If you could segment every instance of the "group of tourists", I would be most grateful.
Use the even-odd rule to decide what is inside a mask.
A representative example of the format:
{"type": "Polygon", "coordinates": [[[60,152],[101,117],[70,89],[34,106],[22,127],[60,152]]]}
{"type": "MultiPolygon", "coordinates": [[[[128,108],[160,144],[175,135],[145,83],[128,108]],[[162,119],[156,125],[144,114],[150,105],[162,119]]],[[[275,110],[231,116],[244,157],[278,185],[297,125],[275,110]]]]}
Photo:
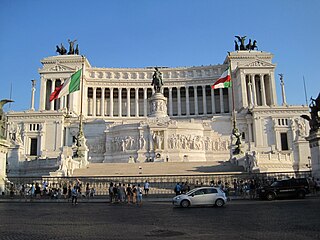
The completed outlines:
{"type": "Polygon", "coordinates": [[[120,183],[116,184],[112,182],[110,183],[109,190],[110,203],[119,203],[136,204],[139,206],[143,205],[142,204],[142,199],[143,191],[146,196],[148,196],[150,187],[149,181],[145,181],[145,182],[142,187],[140,183],[136,185],[128,183],[127,185],[123,183],[120,183]]]}
{"type": "MultiPolygon", "coordinates": [[[[38,199],[64,199],[74,205],[78,204],[78,198],[82,198],[89,199],[94,197],[96,193],[95,188],[88,183],[83,184],[79,179],[71,181],[65,181],[61,183],[48,183],[47,181],[39,182],[34,182],[30,184],[26,184],[14,185],[12,182],[9,186],[10,197],[13,198],[14,196],[19,194],[21,199],[27,200],[29,197],[31,201],[38,199]]],[[[236,178],[230,181],[216,180],[212,179],[209,184],[205,184],[205,185],[197,180],[191,183],[187,181],[183,182],[177,182],[172,189],[176,195],[184,194],[190,191],[191,189],[208,185],[218,187],[225,192],[227,197],[231,196],[244,199],[256,199],[258,196],[257,192],[260,187],[271,184],[278,179],[274,178],[262,179],[258,177],[252,177],[247,179],[243,178],[236,178]]],[[[143,183],[134,184],[130,183],[117,183],[111,182],[108,186],[107,190],[109,197],[111,203],[120,203],[135,204],[141,206],[143,195],[148,196],[150,188],[150,184],[147,180],[143,183]]],[[[317,195],[320,190],[320,179],[308,178],[310,192],[317,195]]]]}
{"type": "Polygon", "coordinates": [[[88,199],[95,197],[95,188],[89,186],[89,183],[87,183],[85,188],[85,192],[82,191],[82,182],[78,179],[74,182],[66,182],[59,184],[54,184],[50,185],[46,180],[41,183],[37,182],[29,184],[20,184],[17,188],[11,183],[9,188],[10,194],[11,199],[18,193],[21,199],[27,200],[29,197],[31,201],[37,199],[58,199],[56,200],[65,199],[72,202],[75,206],[77,203],[77,199],[80,197],[84,197],[88,199]]]}

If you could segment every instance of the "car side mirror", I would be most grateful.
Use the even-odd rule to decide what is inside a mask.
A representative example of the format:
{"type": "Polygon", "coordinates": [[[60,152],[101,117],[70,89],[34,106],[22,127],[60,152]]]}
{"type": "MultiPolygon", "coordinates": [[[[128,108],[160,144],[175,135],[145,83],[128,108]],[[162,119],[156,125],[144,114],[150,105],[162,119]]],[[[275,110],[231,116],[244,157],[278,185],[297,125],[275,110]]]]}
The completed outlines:
{"type": "Polygon", "coordinates": [[[196,195],[193,193],[190,195],[193,197],[196,195]]]}

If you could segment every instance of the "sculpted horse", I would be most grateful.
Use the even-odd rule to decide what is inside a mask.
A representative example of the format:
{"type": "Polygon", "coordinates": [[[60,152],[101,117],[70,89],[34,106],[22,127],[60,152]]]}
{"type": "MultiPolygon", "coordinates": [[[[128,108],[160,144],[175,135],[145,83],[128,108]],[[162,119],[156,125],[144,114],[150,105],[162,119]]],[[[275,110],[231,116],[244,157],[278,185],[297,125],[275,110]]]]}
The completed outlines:
{"type": "Polygon", "coordinates": [[[159,71],[157,67],[155,67],[155,72],[154,72],[152,81],[151,85],[153,85],[155,92],[158,93],[161,91],[161,87],[163,86],[162,75],[163,74],[159,71]]]}

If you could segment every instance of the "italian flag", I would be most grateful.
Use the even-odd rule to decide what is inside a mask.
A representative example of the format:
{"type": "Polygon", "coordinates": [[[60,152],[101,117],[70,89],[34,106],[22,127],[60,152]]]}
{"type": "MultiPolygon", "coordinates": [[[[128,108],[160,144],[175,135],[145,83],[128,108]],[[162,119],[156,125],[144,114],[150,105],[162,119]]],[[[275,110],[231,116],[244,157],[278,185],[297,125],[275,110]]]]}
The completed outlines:
{"type": "Polygon", "coordinates": [[[224,88],[228,88],[232,86],[231,81],[231,74],[230,67],[228,67],[223,73],[217,81],[212,85],[212,89],[224,88]]]}
{"type": "Polygon", "coordinates": [[[51,94],[49,100],[51,101],[63,97],[61,96],[65,96],[73,92],[80,90],[80,79],[82,71],[82,69],[79,69],[78,71],[73,74],[72,75],[69,79],[64,82],[61,86],[57,87],[56,88],[51,94]]]}

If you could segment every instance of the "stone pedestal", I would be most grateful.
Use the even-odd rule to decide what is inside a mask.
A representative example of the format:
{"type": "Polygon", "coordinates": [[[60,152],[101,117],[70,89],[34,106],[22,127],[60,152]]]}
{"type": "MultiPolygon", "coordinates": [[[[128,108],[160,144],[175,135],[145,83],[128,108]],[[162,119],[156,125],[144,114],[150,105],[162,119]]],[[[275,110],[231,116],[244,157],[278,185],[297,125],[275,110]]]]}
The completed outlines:
{"type": "Polygon", "coordinates": [[[153,96],[149,99],[150,107],[150,113],[149,117],[153,117],[158,118],[168,117],[167,112],[167,98],[162,95],[164,94],[160,93],[156,93],[152,95],[153,96]]]}
{"type": "Polygon", "coordinates": [[[6,172],[6,158],[9,146],[8,142],[6,140],[0,139],[0,194],[2,194],[5,190],[6,172]]]}
{"type": "Polygon", "coordinates": [[[311,155],[311,160],[312,172],[312,176],[316,178],[320,178],[320,129],[315,130],[317,131],[312,131],[306,139],[308,142],[309,140],[309,144],[311,155]]]}
{"type": "Polygon", "coordinates": [[[88,163],[88,154],[89,150],[86,144],[86,140],[84,136],[81,123],[80,122],[80,127],[77,139],[77,143],[76,156],[73,158],[74,160],[79,162],[80,164],[80,168],[81,168],[85,167],[88,163]]]}
{"type": "Polygon", "coordinates": [[[308,143],[307,141],[301,138],[293,142],[294,161],[293,166],[294,171],[302,171],[307,170],[306,167],[307,164],[309,164],[308,160],[308,156],[310,156],[310,152],[309,148],[308,143]]]}
{"type": "Polygon", "coordinates": [[[9,148],[9,152],[7,158],[8,156],[8,162],[10,162],[10,164],[9,168],[10,172],[13,171],[19,171],[19,169],[20,163],[26,160],[25,151],[24,147],[21,145],[11,145],[9,148]]]}

